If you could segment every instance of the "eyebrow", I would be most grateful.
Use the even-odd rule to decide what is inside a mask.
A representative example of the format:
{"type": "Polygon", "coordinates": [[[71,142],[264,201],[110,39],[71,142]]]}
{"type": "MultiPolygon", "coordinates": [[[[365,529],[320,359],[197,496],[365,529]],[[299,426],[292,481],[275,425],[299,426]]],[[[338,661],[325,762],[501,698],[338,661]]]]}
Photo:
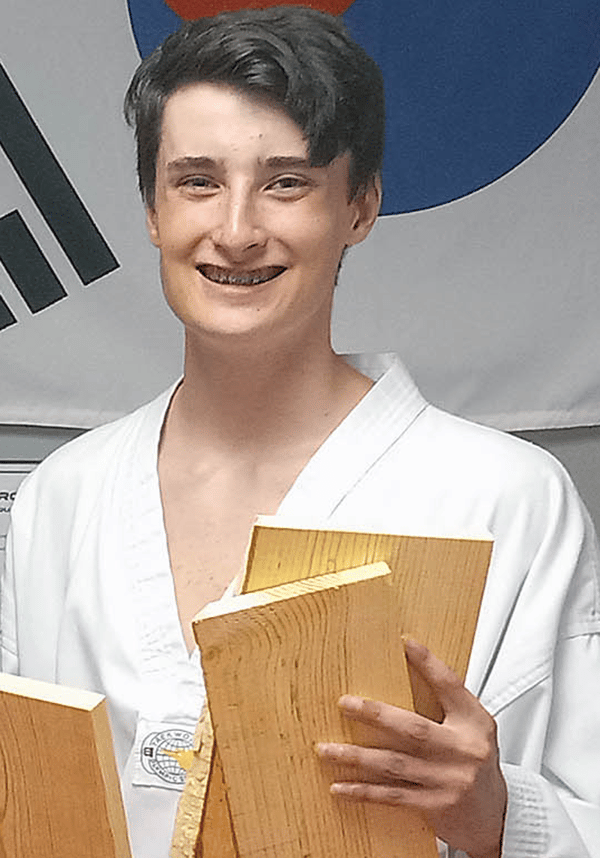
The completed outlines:
{"type": "MultiPolygon", "coordinates": [[[[189,170],[215,170],[222,162],[206,156],[184,156],[169,162],[166,166],[169,173],[177,173],[189,170]]],[[[274,169],[290,169],[299,168],[306,169],[311,167],[310,161],[305,157],[293,156],[273,156],[266,159],[264,163],[267,168],[274,169]]]]}
{"type": "Polygon", "coordinates": [[[166,166],[169,173],[176,173],[188,170],[208,170],[217,168],[218,162],[211,158],[206,156],[184,156],[169,162],[166,166]]]}
{"type": "Polygon", "coordinates": [[[290,169],[297,168],[310,168],[311,166],[310,162],[307,157],[289,156],[275,156],[266,159],[265,164],[268,167],[277,169],[280,168],[290,169]]]}

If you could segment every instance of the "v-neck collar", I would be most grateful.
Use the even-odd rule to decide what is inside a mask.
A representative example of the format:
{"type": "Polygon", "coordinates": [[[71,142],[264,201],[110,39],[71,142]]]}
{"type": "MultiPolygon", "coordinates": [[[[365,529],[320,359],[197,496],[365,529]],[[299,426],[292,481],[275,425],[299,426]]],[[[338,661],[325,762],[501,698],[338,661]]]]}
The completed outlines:
{"type": "MultiPolygon", "coordinates": [[[[129,567],[133,573],[142,659],[142,672],[148,685],[148,707],[153,708],[157,688],[163,683],[162,698],[166,693],[165,683],[177,683],[179,703],[183,692],[194,712],[203,691],[196,655],[188,656],[180,626],[173,579],[171,574],[158,475],[158,450],[162,428],[170,401],[179,381],[143,409],[135,440],[135,450],[129,461],[127,477],[129,485],[125,527],[129,567]]],[[[282,501],[277,515],[328,518],[369,469],[374,465],[410,426],[427,405],[397,357],[392,355],[345,357],[356,368],[376,383],[315,452],[282,501]]]]}
{"type": "Polygon", "coordinates": [[[277,515],[284,516],[310,514],[311,520],[329,518],[353,488],[409,427],[420,413],[427,407],[427,403],[394,353],[362,356],[346,356],[347,361],[376,383],[315,452],[280,504],[277,515]]]}

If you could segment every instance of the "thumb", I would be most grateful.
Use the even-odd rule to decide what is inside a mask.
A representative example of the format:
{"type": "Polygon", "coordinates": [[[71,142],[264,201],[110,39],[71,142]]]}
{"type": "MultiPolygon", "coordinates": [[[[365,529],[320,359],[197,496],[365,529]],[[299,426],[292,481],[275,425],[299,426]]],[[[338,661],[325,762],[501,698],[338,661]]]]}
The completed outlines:
{"type": "Polygon", "coordinates": [[[465,687],[458,675],[447,665],[426,647],[410,638],[403,637],[404,646],[407,659],[410,664],[421,676],[434,692],[446,716],[454,714],[463,715],[472,714],[474,705],[478,707],[478,701],[465,687]]]}

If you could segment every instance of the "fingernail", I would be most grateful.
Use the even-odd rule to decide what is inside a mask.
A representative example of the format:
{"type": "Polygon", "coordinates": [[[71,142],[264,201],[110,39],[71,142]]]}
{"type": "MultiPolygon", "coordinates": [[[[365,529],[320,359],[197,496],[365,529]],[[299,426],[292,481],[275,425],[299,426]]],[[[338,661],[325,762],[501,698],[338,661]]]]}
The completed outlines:
{"type": "Polygon", "coordinates": [[[337,759],[343,755],[345,747],[344,745],[336,743],[316,743],[314,747],[317,754],[323,758],[333,759],[333,758],[337,759]]]}
{"type": "Polygon", "coordinates": [[[338,702],[339,707],[345,716],[354,720],[366,721],[378,721],[381,714],[381,703],[367,698],[348,696],[344,696],[338,702]]]}
{"type": "Polygon", "coordinates": [[[338,701],[339,708],[343,710],[346,715],[363,715],[372,714],[371,711],[374,705],[372,700],[369,700],[368,697],[356,697],[351,694],[344,694],[338,701]]]}
{"type": "Polygon", "coordinates": [[[425,657],[428,653],[428,649],[423,645],[419,643],[413,639],[405,636],[402,636],[403,643],[406,651],[412,655],[421,657],[425,657]]]}
{"type": "Polygon", "coordinates": [[[347,712],[352,713],[360,712],[362,709],[366,701],[362,698],[349,695],[344,695],[339,698],[338,703],[339,708],[347,712]]]}
{"type": "Polygon", "coordinates": [[[357,790],[355,784],[344,782],[337,782],[330,785],[330,794],[334,795],[343,796],[347,798],[353,798],[357,790]]]}

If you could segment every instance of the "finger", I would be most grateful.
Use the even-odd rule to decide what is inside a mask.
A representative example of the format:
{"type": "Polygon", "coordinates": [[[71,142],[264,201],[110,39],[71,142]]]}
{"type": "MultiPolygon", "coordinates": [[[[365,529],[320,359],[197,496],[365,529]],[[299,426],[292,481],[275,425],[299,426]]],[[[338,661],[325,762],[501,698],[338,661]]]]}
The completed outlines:
{"type": "Polygon", "coordinates": [[[425,812],[435,803],[430,790],[409,784],[393,786],[358,782],[337,782],[330,785],[330,793],[352,802],[364,802],[397,806],[412,807],[425,812]]]}
{"type": "Polygon", "coordinates": [[[350,719],[361,723],[376,731],[378,741],[373,735],[367,744],[427,758],[443,756],[452,751],[451,738],[442,726],[416,713],[381,702],[351,695],[345,695],[338,700],[338,705],[343,715],[350,719]]]}
{"type": "Polygon", "coordinates": [[[319,743],[314,748],[321,759],[352,770],[351,780],[389,785],[408,784],[427,786],[437,785],[437,781],[433,780],[431,766],[427,766],[422,760],[403,753],[385,749],[369,748],[349,744],[329,743],[319,743]]]}
{"type": "Polygon", "coordinates": [[[481,708],[477,699],[465,687],[462,681],[454,671],[426,647],[410,638],[403,638],[407,659],[434,691],[445,714],[455,714],[466,717],[470,717],[481,708]]]}

